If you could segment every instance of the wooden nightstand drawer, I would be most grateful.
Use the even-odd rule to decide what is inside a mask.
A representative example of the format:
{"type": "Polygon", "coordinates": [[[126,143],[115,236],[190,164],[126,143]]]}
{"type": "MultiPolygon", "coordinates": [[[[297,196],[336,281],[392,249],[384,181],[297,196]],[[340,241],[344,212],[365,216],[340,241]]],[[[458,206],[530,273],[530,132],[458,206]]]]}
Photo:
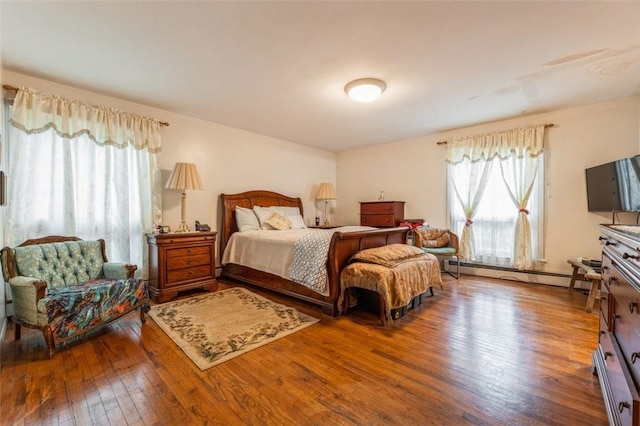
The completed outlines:
{"type": "Polygon", "coordinates": [[[192,256],[205,254],[206,255],[210,255],[210,246],[194,246],[196,247],[180,248],[172,248],[166,250],[166,254],[167,258],[172,258],[186,256],[192,256]]]}
{"type": "Polygon", "coordinates": [[[204,266],[184,269],[173,270],[169,270],[167,274],[167,285],[171,285],[173,283],[201,278],[204,277],[212,277],[211,268],[208,264],[204,266]]]}
{"type": "Polygon", "coordinates": [[[168,271],[187,268],[204,265],[209,265],[211,260],[209,252],[206,254],[193,256],[173,257],[169,257],[167,261],[167,265],[168,271]]]}
{"type": "Polygon", "coordinates": [[[370,215],[366,216],[361,216],[361,226],[368,226],[391,227],[395,226],[395,220],[393,215],[370,215]]]}

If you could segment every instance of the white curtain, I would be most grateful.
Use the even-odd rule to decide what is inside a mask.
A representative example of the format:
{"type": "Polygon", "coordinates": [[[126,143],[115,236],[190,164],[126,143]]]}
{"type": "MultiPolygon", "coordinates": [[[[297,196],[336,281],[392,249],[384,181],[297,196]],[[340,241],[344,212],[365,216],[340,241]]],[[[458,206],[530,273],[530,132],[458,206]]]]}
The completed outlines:
{"type": "Polygon", "coordinates": [[[492,162],[481,161],[471,162],[468,158],[464,158],[461,162],[457,163],[455,167],[450,165],[449,172],[451,188],[464,213],[465,221],[462,231],[459,246],[459,256],[461,260],[475,260],[475,241],[473,229],[473,219],[476,214],[486,187],[491,172],[492,162]]]}
{"type": "Polygon", "coordinates": [[[515,207],[516,218],[513,240],[512,265],[521,269],[531,269],[533,263],[532,254],[532,241],[530,225],[528,218],[529,211],[527,206],[533,189],[539,167],[539,157],[544,151],[544,125],[540,125],[495,133],[457,138],[447,144],[447,159],[451,185],[465,215],[466,221],[461,237],[461,257],[472,260],[475,258],[475,243],[471,226],[486,187],[493,162],[499,161],[502,178],[509,196],[515,207]],[[476,189],[470,189],[466,200],[460,196],[460,188],[471,188],[473,178],[476,180],[476,189]],[[476,171],[474,176],[469,174],[475,164],[477,169],[482,169],[486,174],[476,171]],[[468,203],[472,195],[475,208],[470,208],[473,204],[468,203]]]}
{"type": "Polygon", "coordinates": [[[109,260],[137,263],[139,277],[146,273],[146,248],[145,233],[152,232],[155,224],[161,222],[161,194],[159,160],[161,145],[159,121],[112,109],[98,107],[29,89],[20,88],[12,108],[10,123],[8,191],[8,202],[5,218],[5,238],[7,245],[16,245],[27,239],[51,235],[71,235],[86,239],[106,239],[109,260]]]}
{"type": "Polygon", "coordinates": [[[527,156],[520,158],[513,156],[505,160],[500,160],[500,166],[502,177],[508,190],[509,196],[518,212],[518,216],[515,224],[513,252],[514,266],[521,270],[531,269],[533,265],[532,250],[532,242],[531,229],[528,217],[529,213],[528,205],[530,196],[533,190],[538,168],[538,164],[539,156],[531,157],[527,156]]]}

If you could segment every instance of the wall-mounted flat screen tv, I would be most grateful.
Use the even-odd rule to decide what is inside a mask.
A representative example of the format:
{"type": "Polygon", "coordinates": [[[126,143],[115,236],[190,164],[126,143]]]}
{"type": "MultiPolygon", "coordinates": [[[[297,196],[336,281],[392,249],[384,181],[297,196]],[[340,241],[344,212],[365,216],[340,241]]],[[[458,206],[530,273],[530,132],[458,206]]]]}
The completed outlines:
{"type": "Polygon", "coordinates": [[[634,211],[640,211],[640,155],[612,162],[589,168],[585,170],[587,187],[588,209],[591,212],[634,211]]]}

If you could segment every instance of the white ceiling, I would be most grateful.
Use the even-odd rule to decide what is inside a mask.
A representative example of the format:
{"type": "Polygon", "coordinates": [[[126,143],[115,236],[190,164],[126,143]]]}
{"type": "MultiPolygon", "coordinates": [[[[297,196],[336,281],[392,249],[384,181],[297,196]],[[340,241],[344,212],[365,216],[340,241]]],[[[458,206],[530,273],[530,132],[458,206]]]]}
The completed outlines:
{"type": "Polygon", "coordinates": [[[3,0],[0,4],[2,62],[6,69],[99,92],[264,135],[334,151],[414,137],[466,126],[640,94],[640,2],[478,2],[325,2],[296,1],[282,2],[93,1],[77,2],[31,2],[3,0]],[[343,90],[346,82],[367,76],[384,80],[388,88],[376,102],[364,105],[350,100],[343,90]]]}

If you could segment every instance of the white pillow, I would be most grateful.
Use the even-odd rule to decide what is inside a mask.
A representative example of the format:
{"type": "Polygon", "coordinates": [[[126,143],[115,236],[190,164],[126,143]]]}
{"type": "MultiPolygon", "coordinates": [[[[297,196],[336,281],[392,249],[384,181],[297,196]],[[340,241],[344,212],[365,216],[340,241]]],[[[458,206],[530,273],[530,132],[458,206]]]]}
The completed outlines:
{"type": "Polygon", "coordinates": [[[299,214],[296,215],[286,216],[290,221],[291,223],[290,229],[303,229],[308,227],[305,225],[303,217],[299,214]]]}
{"type": "Polygon", "coordinates": [[[258,206],[254,206],[253,211],[259,222],[259,228],[265,230],[272,230],[275,229],[265,222],[271,217],[274,212],[267,208],[258,206]]]}
{"type": "Polygon", "coordinates": [[[235,211],[236,221],[239,232],[254,230],[260,230],[260,225],[257,217],[253,210],[246,208],[236,206],[235,211]]]}
{"type": "Polygon", "coordinates": [[[274,206],[273,206],[267,207],[268,210],[278,213],[284,216],[287,216],[300,215],[300,209],[297,207],[274,206]]]}
{"type": "Polygon", "coordinates": [[[291,225],[291,221],[285,216],[275,212],[269,217],[265,223],[269,225],[273,228],[277,230],[283,230],[290,229],[291,225]]]}

